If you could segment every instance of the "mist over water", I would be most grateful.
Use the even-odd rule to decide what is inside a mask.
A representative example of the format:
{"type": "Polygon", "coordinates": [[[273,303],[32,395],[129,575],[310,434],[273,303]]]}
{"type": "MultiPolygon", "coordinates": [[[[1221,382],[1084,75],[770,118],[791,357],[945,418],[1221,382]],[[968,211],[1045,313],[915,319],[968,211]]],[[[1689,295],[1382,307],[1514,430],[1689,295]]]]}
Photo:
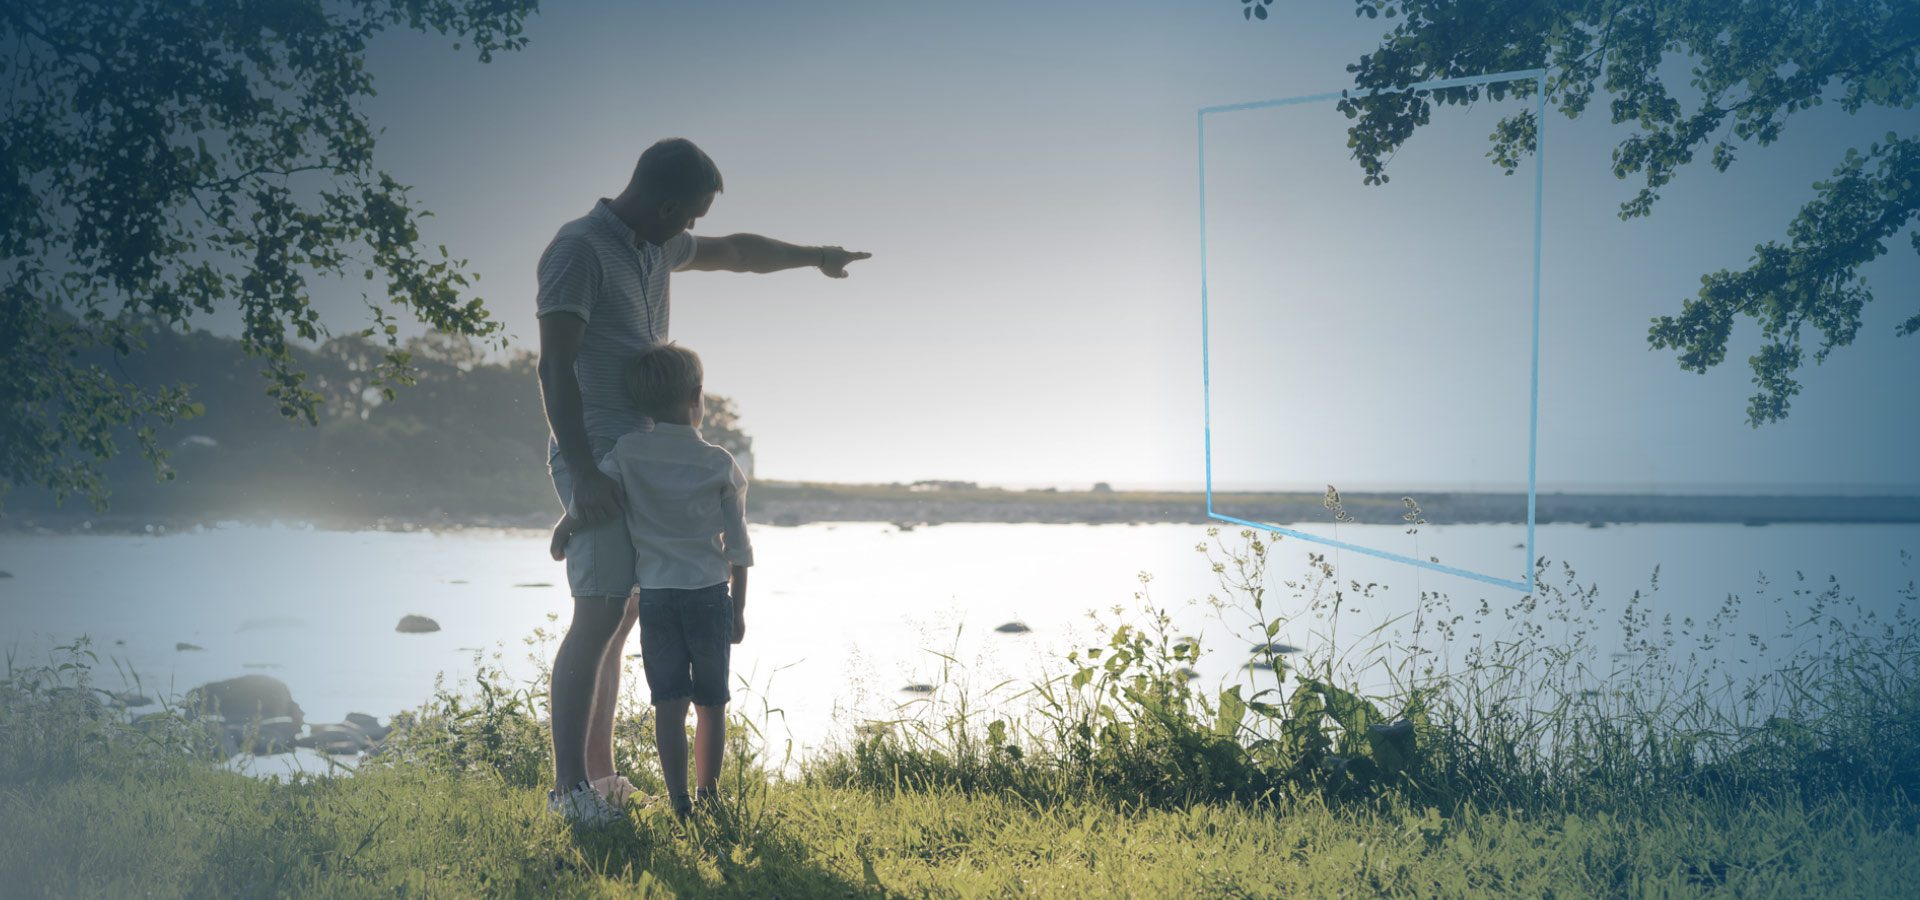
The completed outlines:
{"type": "MultiPolygon", "coordinates": [[[[159,536],[0,535],[0,640],[21,664],[44,661],[50,647],[85,633],[98,653],[97,686],[120,690],[113,662],[140,675],[147,696],[177,695],[206,682],[259,672],[286,681],[309,722],[334,722],[355,711],[386,717],[424,702],[440,675],[451,690],[469,690],[477,652],[524,684],[552,657],[554,644],[527,641],[537,628],[559,633],[570,611],[563,568],[546,557],[544,532],[481,529],[439,533],[334,532],[286,526],[226,528],[159,536]],[[409,614],[432,617],[443,629],[430,634],[396,634],[395,623],[409,614]]],[[[1205,603],[1210,594],[1229,600],[1196,545],[1234,546],[1237,528],[1210,539],[1204,525],[951,524],[904,531],[882,523],[825,523],[787,528],[752,526],[756,555],[744,643],[734,649],[734,708],[766,724],[776,745],[790,737],[799,753],[845,737],[867,719],[890,719],[926,696],[901,691],[908,684],[933,685],[933,699],[1007,697],[1029,681],[1066,671],[1065,653],[1104,642],[1088,612],[1138,614],[1137,591],[1210,649],[1198,670],[1205,686],[1248,677],[1247,616],[1205,603]],[[996,633],[1007,622],[1025,623],[1028,634],[996,633]]],[[[1743,599],[1737,617],[1719,624],[1718,664],[1731,673],[1756,672],[1810,641],[1780,638],[1834,578],[1859,604],[1855,614],[1886,622],[1915,575],[1900,553],[1920,549],[1920,526],[1549,525],[1539,528],[1539,552],[1554,563],[1548,580],[1563,581],[1562,560],[1600,591],[1591,616],[1601,671],[1626,657],[1618,617],[1637,590],[1656,630],[1670,630],[1684,649],[1732,593],[1743,599]]],[[[1370,596],[1349,591],[1337,619],[1305,609],[1283,583],[1309,574],[1308,556],[1330,548],[1288,539],[1273,554],[1268,612],[1293,616],[1274,639],[1313,652],[1338,647],[1359,667],[1373,639],[1434,649],[1443,666],[1464,647],[1442,648],[1430,625],[1442,613],[1466,616],[1455,640],[1510,637],[1528,618],[1559,636],[1542,611],[1512,620],[1504,614],[1522,595],[1480,583],[1353,554],[1325,553],[1341,583],[1375,584],[1370,596]],[[1422,617],[1429,630],[1416,637],[1414,616],[1422,592],[1448,595],[1422,617]]],[[[1524,561],[1501,526],[1427,527],[1421,548],[1450,564],[1503,572],[1524,561]]],[[[1342,537],[1385,545],[1405,533],[1398,526],[1346,525],[1342,537]]],[[[627,688],[643,690],[636,659],[627,688]]]]}

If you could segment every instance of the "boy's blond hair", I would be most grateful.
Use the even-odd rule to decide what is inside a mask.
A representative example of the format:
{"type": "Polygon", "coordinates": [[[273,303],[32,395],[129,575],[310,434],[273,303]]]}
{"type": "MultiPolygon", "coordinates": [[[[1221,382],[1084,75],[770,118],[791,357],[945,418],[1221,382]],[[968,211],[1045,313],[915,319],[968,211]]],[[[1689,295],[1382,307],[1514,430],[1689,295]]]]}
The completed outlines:
{"type": "Polygon", "coordinates": [[[640,411],[649,415],[674,412],[685,406],[692,392],[703,386],[703,368],[698,354],[669,341],[649,349],[629,360],[625,373],[626,386],[630,397],[640,411]]]}

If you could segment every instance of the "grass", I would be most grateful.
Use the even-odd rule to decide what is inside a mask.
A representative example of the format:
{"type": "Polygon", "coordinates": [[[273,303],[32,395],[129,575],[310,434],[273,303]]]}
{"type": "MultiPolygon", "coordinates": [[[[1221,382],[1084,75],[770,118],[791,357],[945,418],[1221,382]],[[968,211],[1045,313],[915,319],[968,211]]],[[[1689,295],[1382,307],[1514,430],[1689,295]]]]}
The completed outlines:
{"type": "Polygon", "coordinates": [[[724,813],[682,829],[660,814],[642,813],[631,827],[576,835],[547,818],[534,792],[455,773],[386,771],[281,784],[183,767],[172,772],[83,773],[28,791],[10,785],[0,837],[0,864],[17,896],[349,897],[468,896],[972,897],[1635,896],[1912,896],[1916,876],[1895,861],[1910,858],[1920,838],[1882,824],[1860,803],[1730,803],[1681,798],[1637,817],[1593,813],[1552,816],[1466,809],[1447,814],[1395,804],[1356,810],[1307,801],[1266,808],[1203,804],[1171,809],[1118,807],[1087,799],[1037,806],[1012,797],[947,791],[887,792],[786,783],[736,801],[724,813]]]}
{"type": "MultiPolygon", "coordinates": [[[[1445,598],[1424,596],[1418,614],[1340,643],[1346,655],[1280,657],[1222,690],[1200,690],[1180,672],[1205,652],[1142,592],[1143,612],[1105,619],[1104,643],[1075,653],[1058,679],[909,707],[899,719],[789,768],[743,720],[734,730],[721,803],[683,824],[646,805],[618,828],[576,832],[545,815],[542,793],[549,765],[540,703],[545,684],[504,684],[495,668],[425,704],[359,773],[259,781],[209,766],[204,731],[174,708],[131,724],[88,689],[94,654],[80,641],[43,666],[9,666],[0,694],[0,894],[37,897],[1011,897],[1920,897],[1920,730],[1920,651],[1906,593],[1892,618],[1862,615],[1835,585],[1794,586],[1806,647],[1754,682],[1729,681],[1672,631],[1716,636],[1733,620],[1665,624],[1638,596],[1625,615],[1638,660],[1593,691],[1592,590],[1542,570],[1538,591],[1519,602],[1518,633],[1491,640],[1466,631],[1513,610],[1444,618],[1445,598]]],[[[1313,617],[1335,635],[1341,609],[1379,589],[1340,582],[1323,560],[1301,577],[1267,583],[1268,541],[1247,533],[1238,546],[1205,548],[1223,578],[1220,614],[1244,617],[1256,638],[1290,617],[1313,617]]],[[[620,768],[657,794],[645,711],[631,707],[617,739],[620,768]]]]}

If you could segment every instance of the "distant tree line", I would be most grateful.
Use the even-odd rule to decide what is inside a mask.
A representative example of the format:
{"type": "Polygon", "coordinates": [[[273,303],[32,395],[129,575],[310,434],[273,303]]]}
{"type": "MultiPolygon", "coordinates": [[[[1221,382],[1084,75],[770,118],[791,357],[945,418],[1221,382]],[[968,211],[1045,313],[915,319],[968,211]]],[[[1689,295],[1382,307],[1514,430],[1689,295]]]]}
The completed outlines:
{"type": "MultiPolygon", "coordinates": [[[[236,339],[148,325],[145,352],[123,358],[102,350],[97,361],[128,383],[150,388],[185,383],[204,412],[159,431],[158,441],[169,452],[160,469],[139,453],[118,453],[101,467],[111,490],[106,513],[117,518],[189,519],[209,517],[396,518],[410,520],[528,515],[559,510],[545,467],[548,435],[532,353],[517,350],[490,359],[473,339],[436,332],[405,341],[413,385],[385,392],[390,351],[385,342],[355,335],[334,338],[315,348],[289,347],[307,388],[323,398],[315,424],[285,417],[265,391],[259,358],[249,358],[236,339]]],[[[71,496],[61,503],[46,489],[21,484],[7,498],[8,517],[97,516],[84,499],[71,496]]],[[[752,449],[730,398],[709,394],[703,435],[737,454],[752,449]]]]}

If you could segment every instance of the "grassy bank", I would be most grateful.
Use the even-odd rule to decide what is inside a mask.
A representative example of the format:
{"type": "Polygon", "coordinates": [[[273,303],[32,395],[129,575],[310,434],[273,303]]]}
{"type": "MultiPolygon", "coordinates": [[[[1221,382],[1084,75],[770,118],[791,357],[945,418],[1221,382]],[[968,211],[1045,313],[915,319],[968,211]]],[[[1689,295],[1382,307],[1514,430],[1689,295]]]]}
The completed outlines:
{"type": "MultiPolygon", "coordinates": [[[[1920,651],[1909,588],[1891,617],[1862,617],[1836,583],[1792,588],[1811,612],[1796,626],[1810,641],[1759,681],[1728,684],[1675,631],[1711,634],[1725,622],[1669,623],[1637,601],[1625,613],[1639,661],[1595,690],[1585,638],[1593,589],[1542,570],[1537,593],[1517,602],[1519,630],[1491,640],[1468,631],[1513,611],[1488,607],[1478,617],[1421,619],[1343,645],[1343,654],[1301,658],[1264,647],[1240,684],[1201,690],[1181,671],[1206,652],[1152,605],[1105,620],[1102,645],[1075,652],[1061,677],[984,708],[985,695],[917,705],[791,768],[744,718],[735,729],[720,804],[682,825],[654,806],[634,806],[631,823],[601,831],[573,831],[545,815],[541,793],[549,766],[541,684],[507,684],[492,670],[425,703],[356,774],[265,782],[209,766],[203,729],[176,709],[131,724],[85,688],[96,660],[83,644],[42,666],[11,663],[0,691],[0,893],[8,896],[1207,897],[1905,897],[1920,889],[1920,651]],[[1350,690],[1365,666],[1387,666],[1396,688],[1367,697],[1350,690]],[[1447,671],[1433,650],[1446,641],[1472,642],[1465,666],[1447,671]]],[[[1329,566],[1268,583],[1265,543],[1253,536],[1207,551],[1222,577],[1221,614],[1244,618],[1256,640],[1288,617],[1332,615],[1378,588],[1340,583],[1329,566]]],[[[617,738],[618,765],[645,790],[658,793],[645,710],[630,706],[617,738]]]]}
{"type": "Polygon", "coordinates": [[[1912,897],[1920,881],[1910,865],[1920,841],[1866,801],[1712,800],[1683,797],[1625,816],[1600,811],[1543,816],[1508,809],[1439,811],[1400,803],[1345,809],[1307,800],[1262,808],[1204,804],[1175,809],[1137,809],[1083,798],[1037,806],[1013,797],[952,791],[885,791],[789,783],[735,800],[723,813],[683,829],[649,811],[628,827],[575,835],[547,818],[534,791],[480,776],[438,771],[375,771],[352,777],[280,785],[182,766],[83,772],[7,787],[0,854],[10,897],[458,897],[462,896],[1037,897],[1592,897],[1655,896],[1912,897]]]}

